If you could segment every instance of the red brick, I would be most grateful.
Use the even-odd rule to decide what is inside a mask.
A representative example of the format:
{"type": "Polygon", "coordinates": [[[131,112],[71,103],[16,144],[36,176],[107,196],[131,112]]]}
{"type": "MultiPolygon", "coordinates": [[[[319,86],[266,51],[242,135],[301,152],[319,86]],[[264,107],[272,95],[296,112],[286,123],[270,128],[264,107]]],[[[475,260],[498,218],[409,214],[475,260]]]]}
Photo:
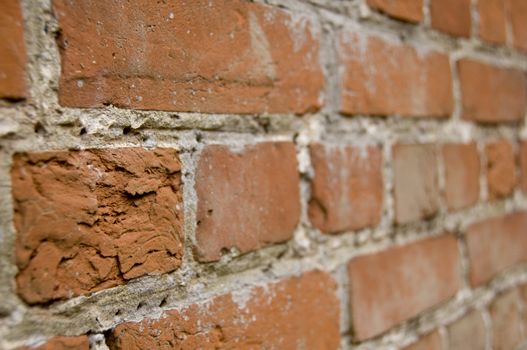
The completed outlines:
{"type": "Polygon", "coordinates": [[[70,337],[58,336],[49,340],[43,344],[36,346],[18,348],[18,350],[88,350],[90,349],[88,337],[86,336],[70,337]]]}
{"type": "Polygon", "coordinates": [[[28,303],[37,303],[84,294],[121,284],[126,280],[147,274],[156,274],[174,270],[180,265],[183,253],[182,220],[181,166],[175,151],[170,149],[147,150],[138,148],[77,151],[55,151],[19,154],[14,157],[11,176],[14,205],[14,220],[17,231],[16,260],[19,270],[17,277],[18,292],[28,303]]]}
{"type": "Polygon", "coordinates": [[[485,150],[487,161],[487,180],[489,199],[499,199],[507,197],[512,194],[517,183],[516,174],[516,164],[513,146],[508,140],[500,140],[486,145],[485,150]]]}
{"type": "Polygon", "coordinates": [[[469,59],[463,59],[458,62],[459,75],[462,95],[463,119],[486,123],[518,121],[523,118],[526,110],[527,82],[525,77],[525,73],[518,70],[495,67],[481,62],[469,59]]]}
{"type": "Polygon", "coordinates": [[[339,54],[342,67],[341,82],[341,111],[346,114],[389,115],[394,114],[405,116],[424,117],[447,117],[453,112],[452,84],[450,68],[448,57],[441,53],[431,51],[419,52],[413,47],[399,42],[387,40],[375,35],[355,32],[343,32],[340,37],[339,44],[339,54]]]}
{"type": "Polygon", "coordinates": [[[448,350],[486,350],[486,333],[485,324],[482,316],[479,311],[474,311],[463,317],[463,318],[448,326],[448,350]]]}
{"type": "Polygon", "coordinates": [[[0,43],[0,98],[19,99],[26,97],[25,66],[26,68],[26,53],[24,41],[24,31],[23,20],[19,0],[1,0],[0,5],[0,43]]]}
{"type": "Polygon", "coordinates": [[[394,191],[395,219],[398,224],[403,224],[432,217],[437,213],[439,202],[439,194],[437,174],[437,158],[435,145],[429,144],[398,144],[393,147],[392,151],[394,179],[394,191]]]}
{"type": "Polygon", "coordinates": [[[506,28],[505,5],[505,0],[477,0],[477,8],[479,19],[479,35],[482,39],[491,43],[504,44],[506,40],[506,28]]]}
{"type": "Polygon", "coordinates": [[[311,146],[311,158],[315,173],[312,185],[312,192],[309,204],[309,215],[313,224],[322,231],[328,233],[342,232],[348,230],[354,230],[377,225],[380,221],[382,211],[383,189],[382,166],[382,158],[381,149],[376,146],[355,147],[351,146],[325,146],[319,144],[311,146]]]}
{"type": "Polygon", "coordinates": [[[507,4],[509,9],[509,13],[511,25],[513,39],[513,43],[515,47],[522,50],[527,51],[527,2],[524,0],[508,0],[507,4]]]}
{"type": "Polygon", "coordinates": [[[302,113],[320,108],[323,77],[318,59],[319,53],[318,34],[305,15],[290,15],[286,10],[241,0],[226,1],[210,0],[156,2],[138,0],[123,7],[119,2],[105,1],[90,3],[79,1],[55,0],[54,6],[62,34],[60,39],[62,70],[59,93],[60,103],[65,106],[78,107],[100,107],[111,104],[126,108],[227,113],[280,113],[285,112],[302,113]]]}
{"type": "Polygon", "coordinates": [[[441,342],[441,338],[440,334],[436,331],[434,332],[429,334],[423,337],[413,344],[409,346],[404,348],[404,350],[441,350],[442,348],[441,342]]]}
{"type": "Polygon", "coordinates": [[[471,0],[431,0],[430,6],[431,24],[434,29],[456,36],[469,37],[471,33],[471,0]]]}
{"type": "Polygon", "coordinates": [[[520,182],[522,190],[526,193],[527,193],[527,141],[522,141],[520,145],[520,161],[519,159],[521,174],[520,182]]]}
{"type": "Polygon", "coordinates": [[[470,282],[472,286],[480,285],[488,281],[500,272],[517,264],[527,261],[527,236],[524,231],[527,226],[527,212],[518,212],[509,215],[487,219],[471,225],[467,230],[466,235],[470,268],[470,282]]]}
{"type": "Polygon", "coordinates": [[[222,145],[209,145],[203,151],[199,160],[196,177],[196,189],[198,201],[197,215],[196,248],[199,261],[214,261],[220,258],[223,250],[235,247],[243,253],[274,243],[283,242],[291,238],[299,220],[300,212],[299,175],[297,169],[296,152],[294,144],[287,142],[267,142],[246,146],[239,152],[232,151],[222,145]]]}
{"type": "Polygon", "coordinates": [[[518,290],[514,289],[499,296],[493,302],[490,306],[489,310],[491,318],[492,330],[493,349],[498,350],[517,349],[523,340],[522,333],[522,325],[523,321],[520,312],[520,302],[518,290]]]}
{"type": "Polygon", "coordinates": [[[423,18],[423,0],[368,0],[369,6],[380,11],[385,13],[395,18],[405,20],[411,22],[420,22],[423,18]]]}
{"type": "Polygon", "coordinates": [[[393,247],[387,250],[353,259],[348,266],[350,282],[350,310],[354,327],[354,335],[357,340],[363,340],[377,335],[404,321],[412,318],[429,308],[453,296],[461,286],[460,258],[456,240],[453,235],[448,235],[422,240],[405,246],[393,247]]]}
{"type": "Polygon", "coordinates": [[[479,183],[480,167],[480,161],[476,143],[468,144],[448,144],[443,146],[443,156],[445,172],[445,192],[446,202],[449,209],[454,210],[461,209],[473,205],[478,201],[480,189],[479,183]]]}
{"type": "Polygon", "coordinates": [[[109,348],[118,350],[163,349],[167,348],[188,349],[331,349],[338,349],[340,341],[339,328],[339,304],[336,294],[336,284],[330,276],[321,272],[312,272],[273,284],[248,290],[239,290],[236,295],[230,294],[217,297],[208,302],[190,305],[179,310],[169,311],[162,318],[143,321],[139,323],[127,323],[117,326],[112,332],[109,348]]]}

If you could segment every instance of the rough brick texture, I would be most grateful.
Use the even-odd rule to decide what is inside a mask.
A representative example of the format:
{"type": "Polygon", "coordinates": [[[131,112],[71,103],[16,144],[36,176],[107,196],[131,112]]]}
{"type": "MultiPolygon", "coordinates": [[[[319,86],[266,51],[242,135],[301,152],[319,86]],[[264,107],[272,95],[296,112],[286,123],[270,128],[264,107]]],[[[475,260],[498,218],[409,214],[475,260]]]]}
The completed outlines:
{"type": "Polygon", "coordinates": [[[270,349],[339,349],[339,302],[336,296],[336,284],[329,275],[321,272],[311,272],[299,277],[294,277],[275,284],[217,297],[207,303],[193,304],[178,311],[169,311],[159,320],[148,320],[138,323],[127,323],[117,326],[112,332],[110,348],[118,350],[163,349],[167,348],[188,349],[251,349],[255,348],[270,349]]]}
{"type": "Polygon", "coordinates": [[[487,161],[487,180],[489,199],[497,199],[506,197],[512,194],[517,183],[516,174],[516,164],[513,146],[511,143],[505,140],[501,140],[496,142],[487,144],[485,150],[487,161]]]}
{"type": "Polygon", "coordinates": [[[348,31],[344,31],[339,40],[339,53],[342,66],[341,83],[341,111],[346,114],[386,115],[396,114],[404,116],[427,117],[442,117],[449,116],[453,109],[452,86],[449,62],[446,55],[431,51],[418,51],[412,46],[394,41],[388,41],[379,36],[371,34],[348,31]]]}
{"type": "Polygon", "coordinates": [[[505,293],[497,298],[489,307],[492,326],[493,349],[500,350],[513,349],[517,349],[524,339],[522,332],[523,324],[524,321],[520,312],[519,302],[520,302],[518,291],[515,289],[505,293]]]}
{"type": "Polygon", "coordinates": [[[523,0],[508,0],[509,12],[510,19],[514,46],[524,51],[527,51],[527,2],[523,0]]]}
{"type": "Polygon", "coordinates": [[[431,0],[430,5],[431,26],[435,29],[455,36],[468,37],[471,33],[471,0],[431,0]]]}
{"type": "Polygon", "coordinates": [[[439,192],[437,174],[437,158],[435,145],[429,144],[400,144],[394,146],[392,150],[394,179],[394,191],[395,219],[397,223],[403,224],[434,216],[438,209],[439,201],[439,192]]]}
{"type": "Polygon", "coordinates": [[[395,18],[405,20],[412,22],[418,22],[422,20],[423,16],[423,0],[367,0],[367,3],[373,8],[381,11],[395,18]]]}
{"type": "Polygon", "coordinates": [[[476,143],[468,144],[448,144],[443,146],[443,157],[445,176],[445,197],[448,208],[454,210],[461,209],[475,204],[479,198],[480,187],[479,183],[480,169],[480,161],[476,143]]]}
{"type": "Polygon", "coordinates": [[[16,350],[89,350],[90,348],[88,337],[87,336],[69,337],[60,336],[52,338],[43,344],[33,347],[25,347],[19,348],[16,350]]]}
{"type": "Polygon", "coordinates": [[[181,166],[175,151],[170,149],[158,149],[151,151],[137,148],[80,151],[54,151],[16,155],[13,161],[12,176],[15,222],[17,231],[16,260],[19,270],[17,277],[18,292],[28,303],[36,303],[83,294],[121,284],[128,279],[148,274],[172,271],[180,265],[182,257],[182,219],[181,166]]]}
{"type": "Polygon", "coordinates": [[[59,94],[61,105],[81,107],[99,107],[110,104],[128,108],[229,113],[289,112],[302,113],[318,109],[321,104],[322,73],[318,60],[318,34],[306,17],[300,14],[293,15],[276,8],[241,0],[227,1],[196,0],[189,3],[178,1],[162,3],[138,0],[124,7],[112,2],[87,3],[82,1],[55,0],[54,4],[62,34],[60,40],[62,69],[59,94]]]}
{"type": "Polygon", "coordinates": [[[441,350],[442,348],[441,337],[439,333],[438,332],[434,332],[432,333],[427,335],[423,337],[419,340],[413,344],[403,349],[404,350],[441,350]]]}
{"type": "Polygon", "coordinates": [[[522,262],[527,261],[527,236],[525,233],[525,228],[527,224],[527,212],[520,212],[512,214],[484,220],[470,226],[467,230],[466,235],[470,268],[470,282],[473,287],[484,283],[490,280],[497,274],[505,269],[513,266],[522,262]]]}
{"type": "Polygon", "coordinates": [[[527,142],[523,141],[520,145],[519,166],[520,164],[520,179],[521,189],[525,192],[527,193],[527,142]]]}
{"type": "Polygon", "coordinates": [[[506,122],[517,121],[524,117],[526,109],[527,89],[527,84],[525,72],[513,69],[499,68],[471,59],[462,59],[458,63],[459,76],[462,96],[463,118],[468,120],[486,123],[506,122]]]}
{"type": "Polygon", "coordinates": [[[24,28],[20,4],[19,0],[2,0],[0,3],[0,39],[0,98],[19,99],[26,97],[25,69],[26,65],[26,53],[24,41],[24,28]]]}
{"type": "Polygon", "coordinates": [[[482,315],[479,311],[472,311],[459,320],[449,325],[447,329],[448,349],[453,350],[482,350],[486,348],[486,330],[484,321],[482,315]]]}
{"type": "Polygon", "coordinates": [[[196,249],[198,258],[203,261],[211,261],[220,259],[222,250],[235,247],[240,252],[247,252],[274,243],[282,242],[290,239],[299,220],[300,210],[299,187],[299,177],[297,169],[296,152],[294,145],[288,142],[267,142],[248,146],[237,152],[220,145],[206,146],[200,157],[196,177],[196,189],[198,200],[197,216],[196,249]]]}
{"type": "Polygon", "coordinates": [[[325,146],[318,144],[311,146],[311,157],[315,175],[312,185],[311,198],[309,204],[309,215],[313,224],[322,231],[332,233],[374,226],[379,223],[382,211],[383,189],[382,166],[382,157],[380,148],[373,146],[358,147],[346,146],[325,146]]]}
{"type": "Polygon", "coordinates": [[[377,335],[435,305],[453,296],[461,286],[460,258],[456,239],[451,235],[446,234],[439,237],[422,240],[405,246],[395,247],[374,254],[362,256],[352,260],[348,265],[350,309],[354,333],[357,340],[363,340],[377,335]]]}
{"type": "Polygon", "coordinates": [[[480,38],[491,43],[500,44],[505,43],[506,37],[506,27],[505,6],[506,0],[477,0],[477,10],[479,18],[479,32],[480,38]]]}

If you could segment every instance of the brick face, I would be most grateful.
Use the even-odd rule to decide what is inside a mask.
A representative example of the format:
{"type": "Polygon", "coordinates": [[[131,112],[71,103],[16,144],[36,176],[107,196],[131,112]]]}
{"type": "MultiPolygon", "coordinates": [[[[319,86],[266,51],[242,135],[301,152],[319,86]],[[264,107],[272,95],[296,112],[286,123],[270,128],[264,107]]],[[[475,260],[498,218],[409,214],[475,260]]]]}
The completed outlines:
{"type": "Polygon", "coordinates": [[[487,161],[487,180],[489,199],[500,199],[511,195],[513,192],[517,182],[516,175],[516,163],[513,145],[505,139],[486,145],[485,150],[487,161]]]}
{"type": "Polygon", "coordinates": [[[485,123],[489,123],[518,121],[524,116],[526,108],[527,84],[524,72],[512,69],[500,68],[496,67],[477,61],[469,59],[463,59],[458,62],[459,75],[462,95],[463,117],[465,119],[485,123]]]}
{"type": "Polygon", "coordinates": [[[523,192],[527,193],[527,143],[526,141],[522,141],[520,145],[520,149],[519,162],[521,172],[521,176],[520,180],[521,188],[523,192]]]}
{"type": "Polygon", "coordinates": [[[512,33],[514,46],[524,51],[527,51],[527,2],[523,0],[508,0],[509,13],[511,24],[512,33]]]}
{"type": "Polygon", "coordinates": [[[386,115],[395,114],[404,116],[423,117],[445,117],[450,115],[453,109],[452,86],[449,61],[446,55],[436,52],[419,52],[413,47],[403,43],[389,42],[379,36],[349,31],[342,32],[339,42],[339,54],[342,67],[341,82],[341,111],[346,114],[386,115]]]}
{"type": "Polygon", "coordinates": [[[493,349],[499,350],[514,349],[518,348],[523,339],[522,330],[522,324],[524,321],[520,313],[519,298],[518,290],[514,289],[505,293],[494,300],[489,309],[491,319],[492,329],[493,349]]]}
{"type": "Polygon", "coordinates": [[[418,22],[422,20],[423,16],[423,0],[399,0],[395,1],[391,0],[367,0],[368,4],[373,8],[381,11],[395,18],[405,20],[411,22],[418,22]]]}
{"type": "Polygon", "coordinates": [[[441,350],[442,348],[441,338],[440,334],[436,331],[423,337],[419,340],[413,344],[409,346],[404,348],[403,350],[441,350]]]}
{"type": "Polygon", "coordinates": [[[318,59],[318,40],[316,32],[305,17],[294,17],[283,10],[242,0],[228,1],[199,0],[188,3],[180,1],[161,3],[139,0],[124,8],[113,2],[100,2],[95,5],[79,1],[54,0],[54,4],[62,35],[60,42],[62,62],[59,96],[61,105],[75,107],[99,107],[109,104],[127,108],[228,113],[279,113],[283,112],[302,113],[318,109],[321,104],[320,95],[323,79],[318,59]]]}
{"type": "Polygon", "coordinates": [[[319,144],[311,146],[311,157],[315,175],[312,185],[312,193],[309,205],[309,215],[313,224],[322,231],[331,233],[359,229],[375,225],[379,223],[382,211],[383,189],[382,166],[382,156],[380,148],[373,146],[362,147],[344,146],[325,146],[319,144]]]}
{"type": "Polygon", "coordinates": [[[472,286],[477,286],[487,282],[503,270],[525,261],[527,261],[527,235],[525,235],[525,227],[527,227],[527,212],[518,212],[516,213],[494,218],[483,220],[468,227],[466,235],[469,259],[470,273],[470,282],[472,286]]]}
{"type": "Polygon", "coordinates": [[[175,151],[170,149],[158,149],[151,151],[138,148],[75,151],[51,151],[16,155],[13,160],[12,177],[15,225],[17,230],[16,259],[19,270],[17,277],[18,292],[28,303],[37,303],[84,294],[121,284],[126,280],[143,275],[172,271],[180,265],[183,253],[182,222],[181,166],[175,151]]]}
{"type": "Polygon", "coordinates": [[[0,98],[19,99],[26,97],[25,68],[27,59],[24,41],[24,28],[22,15],[19,0],[2,0],[0,4],[0,43],[0,98]]]}
{"type": "Polygon", "coordinates": [[[295,145],[288,142],[267,142],[245,147],[241,152],[230,151],[226,146],[216,145],[207,146],[201,154],[196,175],[196,189],[198,201],[197,216],[196,248],[198,259],[202,261],[214,261],[221,257],[222,250],[235,247],[242,253],[274,243],[282,242],[292,238],[293,232],[299,220],[300,210],[299,177],[297,166],[295,145]]]}
{"type": "Polygon", "coordinates": [[[506,0],[477,0],[477,10],[479,18],[479,34],[482,39],[489,42],[497,44],[501,44],[505,43],[506,37],[506,27],[505,4],[506,0]]]}
{"type": "Polygon", "coordinates": [[[453,350],[482,350],[486,349],[486,330],[484,321],[482,315],[479,311],[473,311],[459,320],[449,325],[447,329],[448,349],[453,350]]]}
{"type": "Polygon", "coordinates": [[[89,350],[90,346],[89,341],[87,336],[69,337],[59,336],[53,338],[42,344],[35,347],[25,347],[19,348],[16,350],[89,350]]]}
{"type": "Polygon", "coordinates": [[[332,278],[325,273],[315,271],[266,286],[237,292],[247,296],[225,295],[219,296],[204,304],[193,304],[178,311],[167,311],[163,317],[156,320],[148,320],[138,323],[127,323],[117,326],[112,332],[110,348],[116,350],[131,350],[168,348],[187,349],[251,349],[255,348],[272,349],[339,349],[339,304],[336,294],[336,285],[332,278]]]}
{"type": "Polygon", "coordinates": [[[471,0],[431,0],[430,5],[431,25],[434,29],[456,36],[469,37],[471,33],[471,0]]]}
{"type": "Polygon", "coordinates": [[[460,259],[456,239],[451,235],[446,234],[442,236],[423,240],[404,246],[391,248],[387,250],[353,259],[348,263],[350,309],[355,336],[357,340],[363,340],[377,335],[406,320],[416,316],[421,312],[453,296],[461,286],[460,259]]]}
{"type": "Polygon", "coordinates": [[[438,210],[439,200],[439,194],[437,174],[437,158],[435,145],[429,144],[400,144],[394,146],[392,150],[394,179],[394,191],[395,219],[398,224],[404,224],[422,219],[430,218],[436,214],[438,210]]]}
{"type": "Polygon", "coordinates": [[[447,205],[449,209],[454,210],[461,209],[474,204],[478,201],[480,189],[479,181],[480,169],[480,161],[476,144],[471,142],[470,144],[448,144],[443,146],[443,157],[445,173],[445,196],[447,205]]]}

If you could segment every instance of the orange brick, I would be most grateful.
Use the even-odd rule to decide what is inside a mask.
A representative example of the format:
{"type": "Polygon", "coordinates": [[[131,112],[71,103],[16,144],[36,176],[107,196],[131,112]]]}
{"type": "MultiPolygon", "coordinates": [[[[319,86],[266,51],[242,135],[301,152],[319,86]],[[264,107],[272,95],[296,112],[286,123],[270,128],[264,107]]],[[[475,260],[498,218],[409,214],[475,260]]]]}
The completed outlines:
{"type": "Polygon", "coordinates": [[[504,44],[506,40],[506,28],[505,5],[505,0],[477,0],[477,8],[479,19],[479,34],[482,39],[491,43],[500,44],[504,44]]]}
{"type": "Polygon", "coordinates": [[[493,349],[499,350],[514,349],[518,348],[523,341],[522,330],[522,326],[523,320],[520,311],[520,301],[519,294],[517,289],[513,289],[497,297],[490,306],[489,310],[491,318],[492,330],[493,349]]]}
{"type": "Polygon", "coordinates": [[[518,212],[516,213],[484,220],[473,224],[467,230],[466,235],[468,250],[470,269],[470,281],[472,286],[477,286],[487,282],[500,272],[517,264],[527,261],[527,236],[524,231],[527,226],[527,212],[518,212]]]}
{"type": "Polygon", "coordinates": [[[448,326],[448,350],[484,350],[486,347],[486,330],[483,318],[479,311],[473,311],[463,317],[463,318],[448,326]]]}
{"type": "Polygon", "coordinates": [[[487,179],[489,199],[499,199],[507,197],[512,194],[517,183],[516,174],[516,164],[514,150],[512,144],[505,140],[500,140],[486,145],[485,149],[487,160],[487,179]]]}
{"type": "Polygon", "coordinates": [[[143,321],[139,323],[126,323],[118,326],[112,331],[109,348],[117,350],[176,348],[181,349],[249,349],[257,348],[270,349],[338,349],[340,341],[339,326],[339,302],[336,295],[336,284],[330,276],[321,272],[312,272],[273,284],[217,297],[208,302],[192,305],[176,310],[166,312],[162,318],[143,321]]]}
{"type": "Polygon", "coordinates": [[[167,149],[146,150],[138,148],[78,151],[55,151],[20,154],[14,157],[11,176],[14,205],[14,220],[17,231],[16,260],[19,270],[17,277],[18,292],[28,303],[39,303],[88,293],[121,284],[129,279],[148,274],[157,274],[174,270],[180,266],[183,252],[182,221],[181,165],[175,150],[167,149]]]}
{"type": "Polygon", "coordinates": [[[26,84],[25,80],[26,60],[27,62],[24,40],[24,28],[22,15],[19,0],[1,0],[0,5],[0,43],[0,98],[15,99],[20,99],[26,97],[26,84]]]}
{"type": "Polygon", "coordinates": [[[319,53],[318,33],[305,16],[292,14],[278,8],[241,0],[224,1],[210,0],[155,2],[140,0],[122,7],[120,3],[109,1],[90,3],[80,1],[54,0],[54,6],[62,34],[60,39],[62,70],[60,81],[59,98],[62,105],[72,107],[100,107],[110,104],[126,108],[223,113],[303,113],[320,108],[323,77],[318,59],[319,53]]]}
{"type": "Polygon", "coordinates": [[[431,333],[423,337],[413,344],[409,346],[404,348],[404,350],[441,350],[442,348],[441,342],[441,338],[440,334],[436,331],[436,332],[431,333]]]}
{"type": "Polygon", "coordinates": [[[513,39],[513,43],[515,47],[522,50],[527,51],[527,2],[524,0],[508,0],[507,4],[508,4],[513,39]]]}
{"type": "Polygon", "coordinates": [[[382,159],[381,148],[374,146],[360,147],[344,146],[325,146],[318,144],[311,146],[311,158],[315,173],[312,185],[311,198],[309,205],[309,216],[315,226],[326,233],[333,233],[348,230],[354,230],[377,225],[379,223],[382,211],[383,189],[382,166],[382,159]]]}
{"type": "Polygon", "coordinates": [[[43,344],[36,346],[18,348],[18,350],[89,350],[90,348],[88,337],[86,336],[70,337],[58,336],[53,338],[52,338],[43,344]]]}
{"type": "Polygon", "coordinates": [[[394,191],[395,219],[398,224],[403,224],[432,217],[437,213],[439,202],[439,192],[437,174],[437,158],[435,145],[429,144],[400,144],[394,146],[392,150],[394,179],[394,191]]]}
{"type": "Polygon", "coordinates": [[[480,167],[480,161],[476,144],[471,142],[470,144],[448,144],[443,146],[443,156],[445,172],[445,192],[446,202],[449,209],[455,210],[467,207],[474,204],[478,201],[480,189],[479,183],[480,167]]]}
{"type": "Polygon", "coordinates": [[[521,174],[520,182],[522,190],[527,193],[527,142],[523,141],[520,145],[520,161],[519,159],[521,174]]]}
{"type": "Polygon", "coordinates": [[[394,114],[403,116],[424,117],[447,117],[453,112],[452,81],[448,57],[444,54],[432,51],[418,52],[414,47],[397,42],[390,42],[376,35],[345,31],[341,35],[339,41],[339,54],[342,67],[341,82],[341,111],[345,114],[388,115],[394,114]]]}
{"type": "Polygon", "coordinates": [[[282,242],[292,238],[294,230],[299,222],[300,210],[299,176],[297,166],[295,146],[289,142],[268,142],[247,146],[239,152],[230,151],[226,146],[218,145],[207,146],[200,155],[196,176],[196,189],[198,201],[197,215],[196,250],[199,261],[212,261],[220,259],[222,250],[235,247],[243,253],[274,243],[282,242]]]}
{"type": "Polygon", "coordinates": [[[349,290],[350,306],[354,335],[358,341],[366,339],[382,333],[402,322],[412,318],[429,308],[453,296],[461,286],[460,258],[456,239],[451,234],[423,240],[404,246],[394,247],[387,250],[353,259],[348,265],[350,284],[349,290]]]}
{"type": "Polygon", "coordinates": [[[469,59],[463,59],[458,62],[459,75],[462,95],[463,119],[486,123],[518,121],[523,118],[526,110],[527,82],[525,77],[525,73],[518,70],[494,67],[481,62],[469,59]]]}
{"type": "Polygon", "coordinates": [[[369,6],[375,9],[383,12],[395,18],[405,20],[411,22],[420,22],[423,17],[423,0],[368,0],[369,6]]]}
{"type": "Polygon", "coordinates": [[[471,33],[471,0],[431,0],[430,6],[431,24],[434,29],[456,36],[469,37],[471,33]]]}

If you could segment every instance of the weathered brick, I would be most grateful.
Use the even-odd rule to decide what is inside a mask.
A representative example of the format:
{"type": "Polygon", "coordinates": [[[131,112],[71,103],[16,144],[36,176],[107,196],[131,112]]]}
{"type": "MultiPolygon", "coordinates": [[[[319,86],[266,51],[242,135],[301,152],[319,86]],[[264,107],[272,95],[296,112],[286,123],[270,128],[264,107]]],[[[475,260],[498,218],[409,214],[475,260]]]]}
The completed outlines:
{"type": "Polygon", "coordinates": [[[279,113],[283,112],[302,113],[320,108],[323,77],[318,58],[319,45],[317,31],[307,16],[290,13],[275,7],[238,0],[229,1],[209,0],[157,2],[138,0],[123,7],[119,2],[103,1],[94,4],[81,1],[54,0],[54,6],[62,34],[60,39],[62,70],[59,93],[60,103],[65,106],[78,107],[99,107],[109,104],[127,108],[228,113],[279,113]]]}
{"type": "Polygon", "coordinates": [[[373,226],[379,223],[382,211],[383,189],[382,166],[382,156],[380,148],[376,146],[357,147],[349,146],[325,146],[318,144],[310,147],[311,158],[315,174],[312,185],[312,192],[309,204],[309,216],[315,226],[326,233],[333,233],[373,226]]]}
{"type": "Polygon", "coordinates": [[[90,348],[89,341],[87,336],[70,337],[60,336],[52,338],[43,344],[35,346],[18,348],[18,350],[89,350],[90,348]]]}
{"type": "Polygon", "coordinates": [[[405,20],[411,22],[420,22],[423,18],[423,0],[368,0],[369,6],[385,13],[392,17],[399,19],[405,20]]]}
{"type": "Polygon", "coordinates": [[[394,193],[395,219],[397,223],[403,224],[432,217],[437,213],[439,200],[439,194],[437,174],[437,158],[435,145],[429,144],[399,144],[394,146],[392,150],[394,178],[394,193]]]}
{"type": "Polygon", "coordinates": [[[431,24],[434,29],[456,36],[469,37],[471,33],[471,0],[431,0],[430,6],[431,24]]]}
{"type": "Polygon", "coordinates": [[[440,333],[436,331],[423,337],[416,342],[409,346],[404,348],[404,350],[442,350],[441,339],[440,333]]]}
{"type": "Polygon", "coordinates": [[[448,144],[444,145],[442,150],[445,170],[445,192],[446,202],[449,209],[455,210],[467,207],[474,204],[478,201],[480,189],[479,183],[480,167],[480,161],[476,143],[468,144],[448,144]]]}
{"type": "Polygon", "coordinates": [[[508,4],[513,40],[513,43],[515,47],[525,51],[527,51],[527,2],[524,0],[508,0],[507,4],[508,4]]]}
{"type": "Polygon", "coordinates": [[[262,287],[255,288],[217,297],[208,302],[190,305],[179,310],[167,311],[163,318],[148,320],[138,323],[127,323],[117,326],[112,332],[109,348],[117,350],[163,349],[167,348],[188,349],[251,349],[255,348],[272,349],[338,349],[340,341],[339,330],[339,304],[336,294],[336,284],[328,274],[320,272],[311,272],[299,277],[295,277],[262,287]]]}
{"type": "Polygon", "coordinates": [[[388,250],[356,258],[350,261],[348,268],[350,282],[349,292],[351,317],[355,336],[357,340],[363,340],[377,335],[404,321],[416,316],[427,309],[453,296],[461,286],[460,258],[456,239],[451,235],[447,234],[439,237],[422,240],[405,246],[393,247],[388,250]]]}
{"type": "Polygon", "coordinates": [[[486,331],[483,317],[479,311],[472,311],[461,319],[448,326],[447,330],[448,334],[448,349],[453,350],[486,350],[486,331]]]}
{"type": "Polygon", "coordinates": [[[504,198],[512,194],[517,183],[516,174],[516,164],[513,146],[508,140],[500,140],[486,145],[485,150],[487,161],[487,180],[489,199],[497,199],[504,198]]]}
{"type": "Polygon", "coordinates": [[[520,161],[519,159],[521,174],[520,182],[522,190],[527,193],[527,141],[522,141],[520,145],[520,161]]]}
{"type": "Polygon", "coordinates": [[[524,322],[520,313],[520,301],[518,291],[517,289],[513,289],[497,297],[490,306],[489,310],[491,318],[492,330],[493,349],[500,350],[517,349],[523,340],[522,331],[522,323],[524,322]]]}
{"type": "Polygon", "coordinates": [[[202,261],[212,261],[220,259],[223,249],[236,248],[243,253],[274,243],[282,242],[291,238],[299,220],[300,212],[299,175],[297,169],[296,152],[294,144],[287,142],[266,142],[245,146],[240,152],[233,151],[222,145],[211,145],[206,147],[201,154],[196,172],[196,189],[198,201],[197,215],[196,250],[198,259],[202,261]]]}
{"type": "Polygon", "coordinates": [[[470,59],[463,59],[458,62],[459,75],[462,95],[463,118],[469,120],[488,123],[518,121],[523,118],[526,109],[527,83],[524,72],[518,70],[495,67],[481,62],[470,59]]]}
{"type": "Polygon", "coordinates": [[[497,44],[504,44],[506,40],[506,28],[505,5],[505,0],[477,0],[477,8],[479,19],[479,36],[486,41],[497,44]]]}
{"type": "Polygon", "coordinates": [[[37,303],[84,294],[124,283],[128,279],[148,274],[155,274],[174,270],[180,265],[183,253],[182,221],[181,166],[175,151],[170,149],[147,150],[138,148],[78,151],[55,151],[19,154],[14,157],[11,175],[14,206],[14,220],[17,231],[16,260],[19,270],[17,277],[18,292],[28,303],[37,303]]]}
{"type": "Polygon", "coordinates": [[[2,0],[0,3],[0,67],[0,98],[19,99],[26,97],[25,66],[26,68],[26,53],[24,41],[24,33],[23,20],[19,0],[2,0]]]}
{"type": "Polygon", "coordinates": [[[448,57],[444,54],[431,51],[418,51],[412,46],[398,42],[387,40],[375,35],[349,31],[345,31],[340,35],[339,44],[339,54],[342,67],[341,82],[341,111],[346,114],[388,115],[395,114],[404,116],[427,117],[443,117],[448,116],[453,112],[452,84],[450,68],[448,57]]]}
{"type": "Polygon", "coordinates": [[[487,282],[500,272],[521,262],[527,261],[527,236],[524,231],[527,226],[527,212],[518,212],[516,213],[484,220],[471,225],[467,230],[466,235],[470,268],[470,281],[472,286],[476,286],[487,282]]]}

